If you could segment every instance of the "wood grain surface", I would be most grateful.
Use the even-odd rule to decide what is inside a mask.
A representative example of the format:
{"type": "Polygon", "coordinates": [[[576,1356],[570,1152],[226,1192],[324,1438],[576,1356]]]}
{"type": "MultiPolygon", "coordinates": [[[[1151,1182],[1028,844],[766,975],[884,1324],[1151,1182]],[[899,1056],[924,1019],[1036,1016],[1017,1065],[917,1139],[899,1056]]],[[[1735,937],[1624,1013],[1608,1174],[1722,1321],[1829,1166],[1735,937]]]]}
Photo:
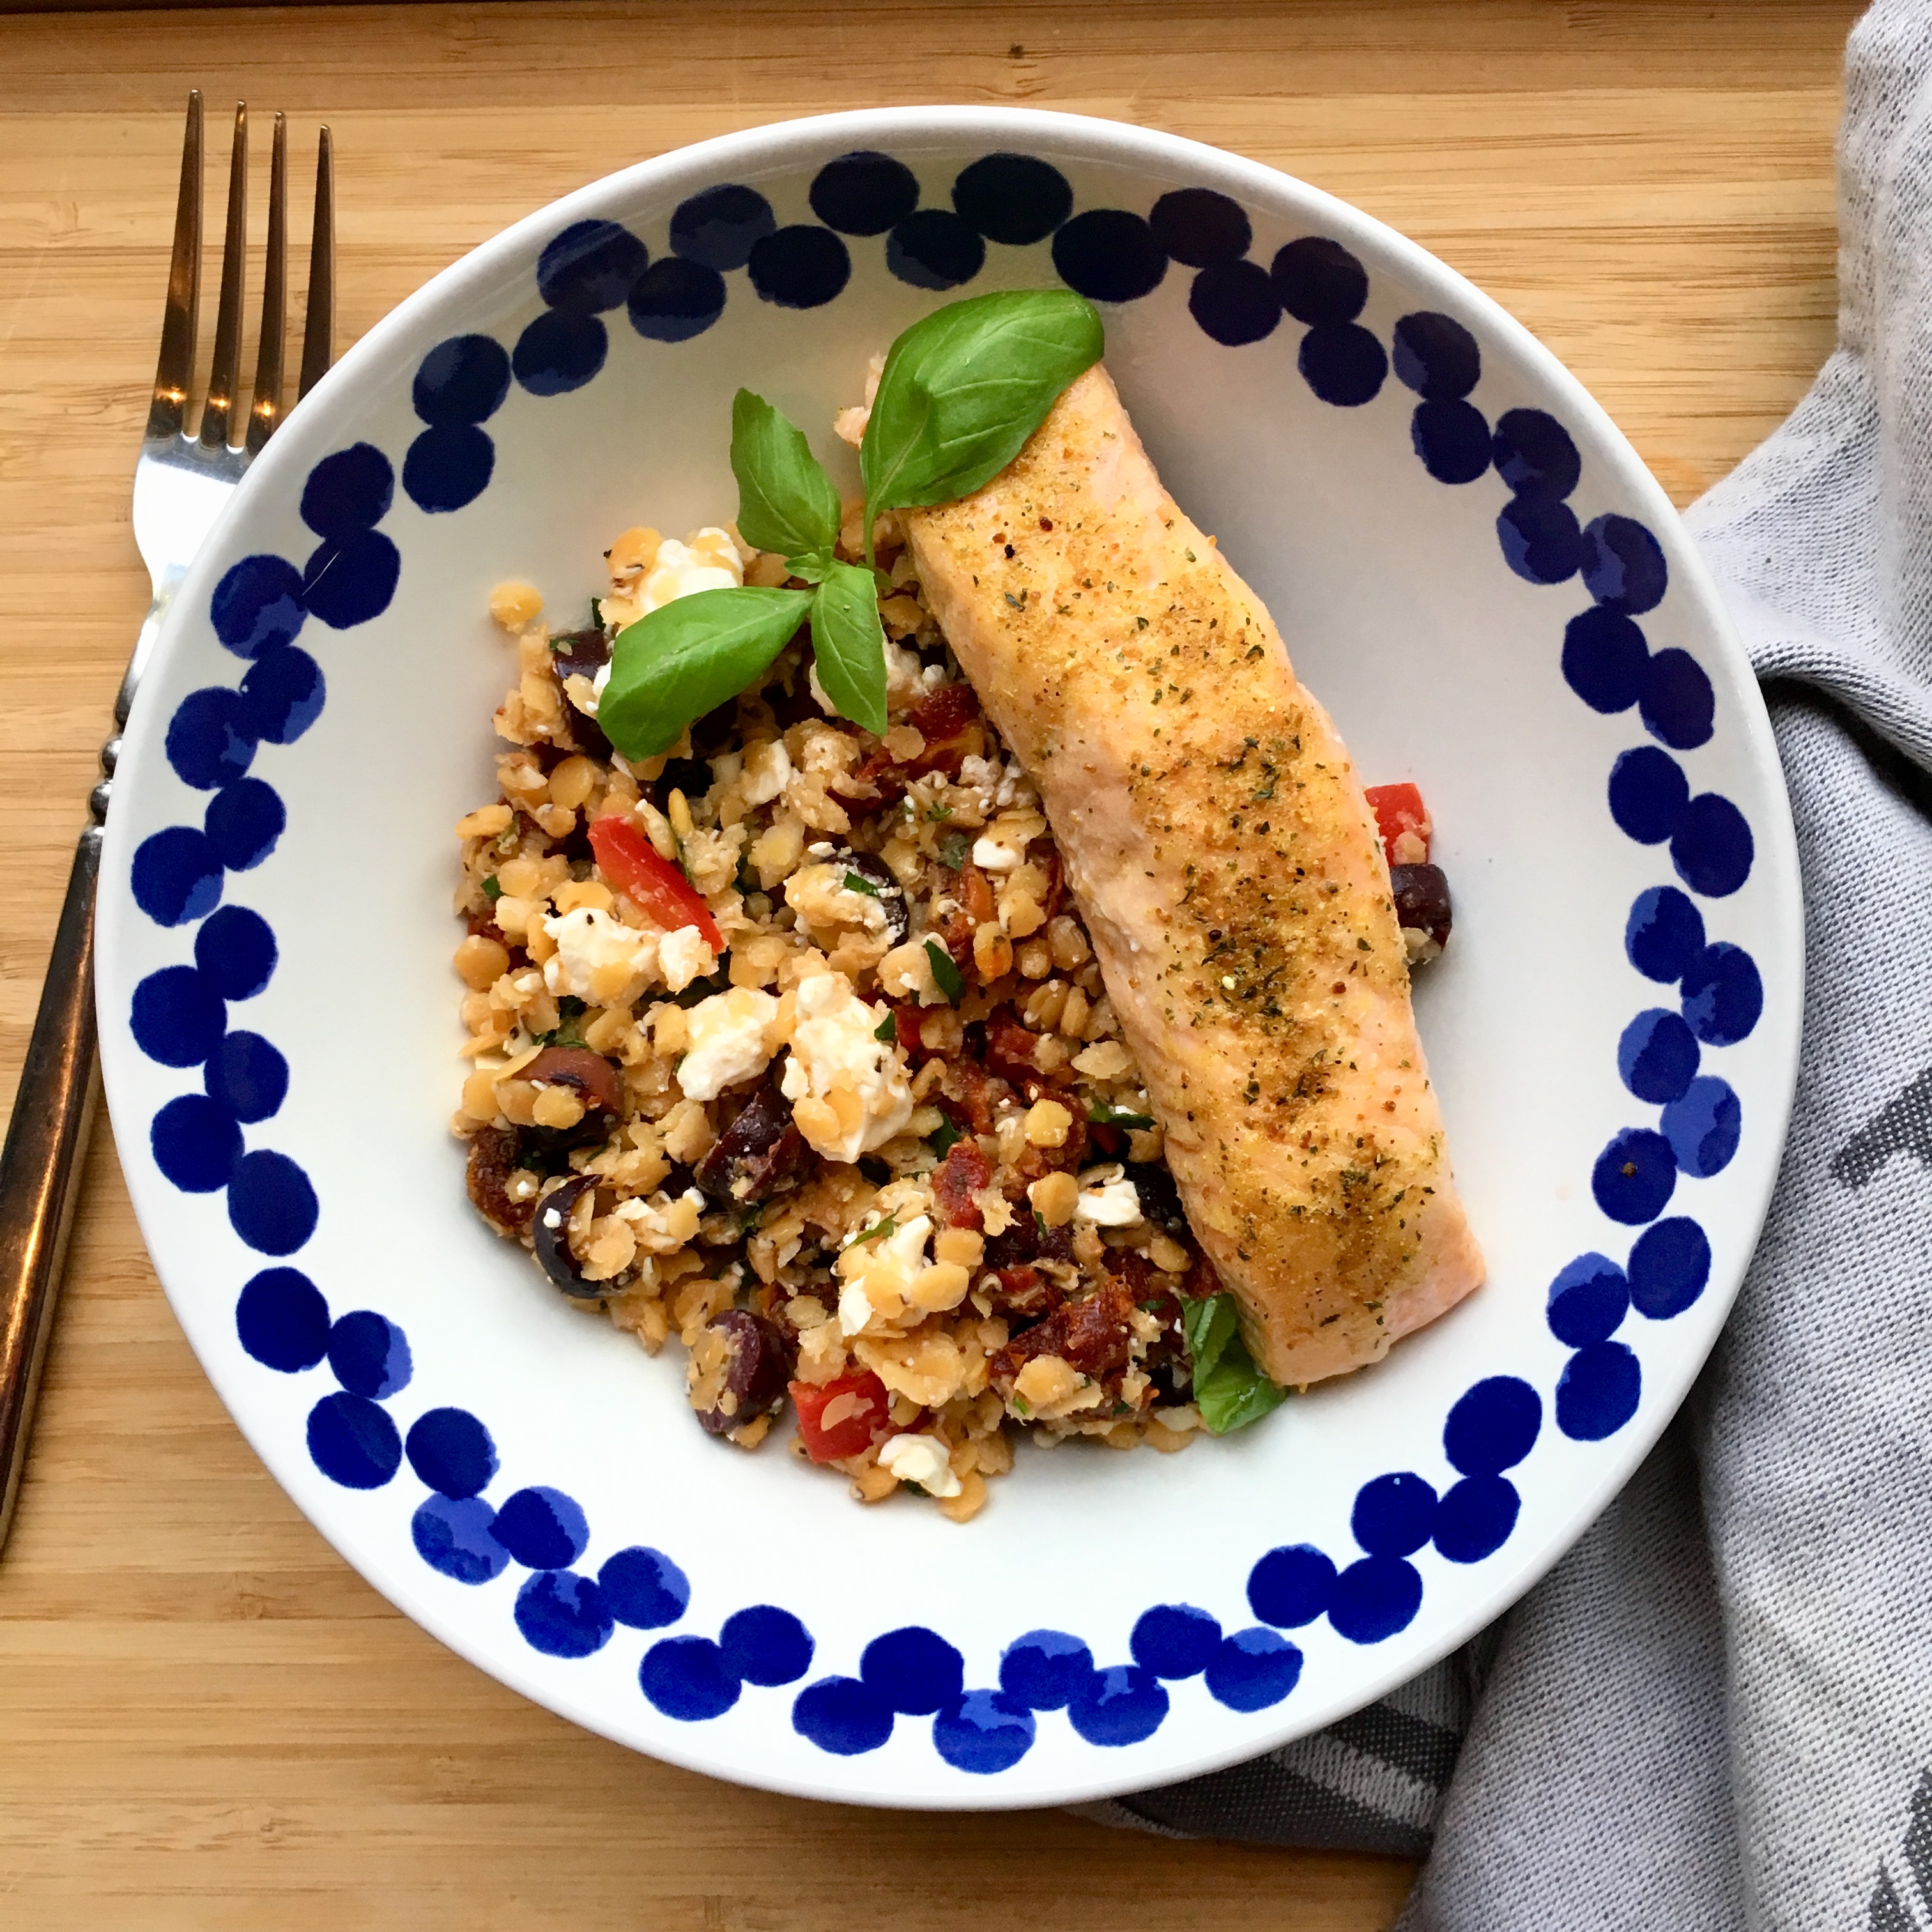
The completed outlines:
{"type": "MultiPolygon", "coordinates": [[[[326,117],[338,144],[342,338],[351,340],[425,278],[508,221],[598,174],[697,138],[808,112],[916,101],[1023,104],[1128,119],[1226,146],[1311,179],[1416,237],[1514,309],[1591,386],[1680,502],[1722,474],[1788,410],[1829,347],[1834,300],[1832,157],[1846,0],[1695,7],[1601,0],[1271,4],[1270,0],[1064,0],[1064,3],[563,4],[533,4],[8,16],[0,38],[0,789],[15,838],[0,880],[0,1070],[15,1077],[112,693],[148,595],[129,532],[128,484],[152,374],[185,90],[288,112],[298,154],[326,117]]],[[[202,1378],[155,1284],[105,1130],[92,1151],[33,1458],[0,1576],[0,1924],[40,1928],[683,1928],[917,1931],[995,1922],[1338,1932],[1388,1925],[1412,1876],[1399,1861],[1130,1837],[1069,1816],[874,1814],[738,1790],[638,1757],[533,1708],[438,1647],[350,1571],[268,1479],[202,1378]]]]}

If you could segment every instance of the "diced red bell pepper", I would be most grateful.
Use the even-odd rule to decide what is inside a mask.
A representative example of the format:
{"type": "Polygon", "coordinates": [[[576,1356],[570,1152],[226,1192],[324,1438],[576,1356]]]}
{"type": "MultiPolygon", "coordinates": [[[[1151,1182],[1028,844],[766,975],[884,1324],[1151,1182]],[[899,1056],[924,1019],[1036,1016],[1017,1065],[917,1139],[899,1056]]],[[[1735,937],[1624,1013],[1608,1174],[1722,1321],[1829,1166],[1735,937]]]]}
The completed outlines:
{"type": "Polygon", "coordinates": [[[847,1375],[823,1384],[793,1381],[788,1388],[797,1412],[799,1435],[813,1462],[832,1462],[864,1452],[888,1424],[889,1396],[878,1376],[866,1372],[847,1375]]]}
{"type": "Polygon", "coordinates": [[[596,862],[608,882],[669,932],[694,926],[714,953],[724,950],[722,934],[704,902],[678,868],[662,857],[628,818],[612,814],[593,820],[587,830],[596,862]]]}
{"type": "Polygon", "coordinates": [[[1409,862],[1427,862],[1432,825],[1418,787],[1411,782],[1367,788],[1365,796],[1376,817],[1388,860],[1391,866],[1400,862],[1394,850],[1397,839],[1405,832],[1414,834],[1424,848],[1419,860],[1412,858],[1409,862]]]}

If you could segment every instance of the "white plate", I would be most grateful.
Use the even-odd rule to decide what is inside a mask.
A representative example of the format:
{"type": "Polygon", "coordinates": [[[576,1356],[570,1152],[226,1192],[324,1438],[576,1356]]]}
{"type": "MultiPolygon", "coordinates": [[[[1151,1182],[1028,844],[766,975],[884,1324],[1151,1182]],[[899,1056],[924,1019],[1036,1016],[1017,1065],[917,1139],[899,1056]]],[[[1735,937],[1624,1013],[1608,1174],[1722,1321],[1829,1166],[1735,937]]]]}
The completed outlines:
{"type": "Polygon", "coordinates": [[[1417,1671],[1496,1616],[1577,1536],[1654,1441],[1706,1355],[1750,1252],[1777,1166],[1794,1076],[1800,993],[1800,905],[1787,807],[1766,717],[1744,658],[1667,501],[1600,409],[1523,328],[1421,250],[1340,203],[1260,166],[1138,128],[1024,112],[920,109],[797,122],[704,144],[615,175],[514,226],[436,278],[362,340],[276,436],[178,596],[117,775],[100,904],[99,1002],[108,1088],[135,1204],[171,1300],[208,1375],[276,1478],[352,1564],[405,1612],[485,1670],[586,1727],[716,1775],[822,1797],[891,1805],[1013,1806],[1088,1798],[1215,1768],[1332,1721],[1417,1671]],[[1290,1402],[1262,1426],[1175,1456],[1028,1450],[970,1527],[904,1502],[863,1510],[775,1446],[747,1456],[694,1427],[677,1364],[567,1306],[471,1212],[448,1120],[458,1090],[453,822],[494,793],[490,719],[511,662],[484,614],[494,582],[526,576],[566,612],[602,584],[601,548],[633,522],[679,531],[730,516],[729,398],[755,386],[834,450],[828,422],[893,334],[954,291],[1052,284],[1061,275],[1104,304],[1110,365],[1166,481],[1262,594],[1370,780],[1420,782],[1458,906],[1455,940],[1417,1000],[1489,1285],[1382,1365],[1290,1402]]]}

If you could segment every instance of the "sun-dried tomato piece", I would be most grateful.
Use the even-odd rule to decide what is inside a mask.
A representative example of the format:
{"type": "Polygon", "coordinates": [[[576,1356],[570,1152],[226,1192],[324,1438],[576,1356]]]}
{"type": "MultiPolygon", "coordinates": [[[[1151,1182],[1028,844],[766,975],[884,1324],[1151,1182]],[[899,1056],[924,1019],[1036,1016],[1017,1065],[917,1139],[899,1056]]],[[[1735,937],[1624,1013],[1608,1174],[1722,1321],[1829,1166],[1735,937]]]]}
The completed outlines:
{"type": "Polygon", "coordinates": [[[1045,1355],[1056,1355],[1093,1380],[1101,1381],[1124,1370],[1130,1358],[1133,1300],[1123,1286],[1111,1280],[1083,1300],[1066,1303],[1045,1319],[1018,1335],[992,1358],[989,1366],[993,1380],[1008,1384],[1028,1360],[1045,1355]]]}
{"type": "Polygon", "coordinates": [[[983,1227],[983,1212],[971,1197],[974,1192],[987,1186],[991,1177],[989,1164],[975,1140],[963,1138],[954,1142],[942,1162],[929,1178],[942,1225],[979,1230],[983,1227]]]}
{"type": "Polygon", "coordinates": [[[1012,1089],[1006,1082],[991,1073],[976,1060],[956,1059],[947,1061],[935,1099],[956,1126],[971,1136],[992,1132],[994,1112],[1000,1101],[1012,1098],[1012,1089]]]}
{"type": "Polygon", "coordinates": [[[500,1234],[515,1236],[528,1226],[535,1210],[536,1200],[514,1201],[506,1190],[509,1176],[520,1166],[520,1138],[518,1129],[484,1126],[471,1138],[469,1145],[466,1180],[469,1196],[480,1214],[500,1234]]]}

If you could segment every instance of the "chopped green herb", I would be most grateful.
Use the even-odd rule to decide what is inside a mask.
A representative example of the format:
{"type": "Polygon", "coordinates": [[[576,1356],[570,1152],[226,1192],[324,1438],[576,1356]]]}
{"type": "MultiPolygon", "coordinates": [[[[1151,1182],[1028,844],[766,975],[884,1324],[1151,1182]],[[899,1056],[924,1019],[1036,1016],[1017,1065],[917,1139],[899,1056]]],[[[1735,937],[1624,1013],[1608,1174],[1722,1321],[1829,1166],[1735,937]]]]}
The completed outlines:
{"type": "Polygon", "coordinates": [[[947,950],[936,941],[928,939],[924,944],[936,986],[951,1004],[956,1006],[965,992],[963,976],[947,950]]]}
{"type": "Polygon", "coordinates": [[[1284,1400],[1286,1391],[1266,1378],[1256,1366],[1241,1336],[1233,1296],[1226,1293],[1184,1303],[1184,1328],[1192,1361],[1192,1393],[1207,1427],[1216,1435],[1226,1434],[1259,1419],[1284,1400]]]}
{"type": "Polygon", "coordinates": [[[933,822],[942,822],[951,816],[951,808],[944,804],[935,804],[929,808],[926,814],[928,820],[933,822]]]}
{"type": "Polygon", "coordinates": [[[896,1017],[890,1013],[875,1030],[873,1036],[876,1040],[890,1043],[896,1041],[897,1032],[896,1017]]]}
{"type": "Polygon", "coordinates": [[[890,1235],[896,1230],[896,1217],[889,1215],[855,1235],[848,1245],[860,1245],[890,1235]]]}
{"type": "Polygon", "coordinates": [[[494,905],[502,896],[503,890],[497,877],[493,874],[482,880],[482,890],[487,900],[494,905]]]}
{"type": "Polygon", "coordinates": [[[1090,1124],[1143,1130],[1150,1129],[1154,1124],[1153,1117],[1116,1108],[1103,1102],[1096,1104],[1090,1112],[1088,1118],[1090,1124]]]}
{"type": "Polygon", "coordinates": [[[881,896],[881,889],[876,882],[863,874],[853,871],[848,871],[844,874],[844,889],[876,898],[881,896]]]}
{"type": "Polygon", "coordinates": [[[962,1138],[962,1134],[950,1120],[945,1120],[932,1134],[926,1137],[927,1144],[943,1161],[951,1148],[962,1138]]]}
{"type": "Polygon", "coordinates": [[[602,611],[602,600],[593,596],[590,601],[590,621],[591,627],[601,630],[604,628],[604,621],[602,611]]]}
{"type": "Polygon", "coordinates": [[[688,1010],[712,995],[729,990],[728,968],[729,953],[721,957],[718,971],[712,976],[694,980],[673,997],[675,1005],[688,1010]]]}
{"type": "Polygon", "coordinates": [[[968,835],[962,830],[956,830],[946,833],[940,842],[938,855],[941,865],[950,870],[958,872],[963,867],[972,842],[968,835]]]}
{"type": "Polygon", "coordinates": [[[1030,1406],[1023,1396],[1016,1392],[1010,1400],[1010,1406],[1014,1413],[1023,1419],[1030,1418],[1033,1413],[1030,1406]]]}

